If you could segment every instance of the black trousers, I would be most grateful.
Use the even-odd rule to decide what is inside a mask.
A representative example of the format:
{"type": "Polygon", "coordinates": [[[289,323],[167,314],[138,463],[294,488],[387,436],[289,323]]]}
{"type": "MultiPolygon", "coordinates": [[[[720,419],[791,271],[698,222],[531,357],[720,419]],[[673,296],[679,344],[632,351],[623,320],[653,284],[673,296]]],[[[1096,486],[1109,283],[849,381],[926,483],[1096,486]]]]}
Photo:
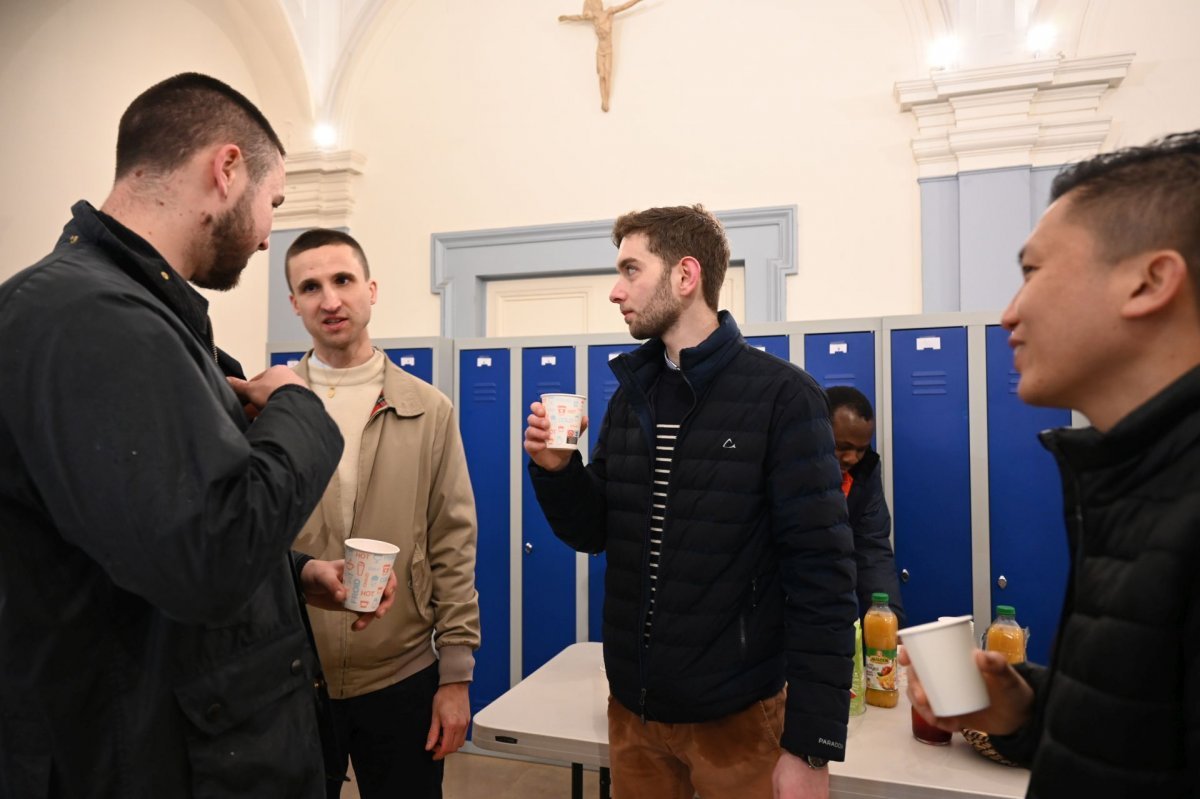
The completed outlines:
{"type": "MultiPolygon", "coordinates": [[[[375,692],[357,697],[332,701],[334,733],[339,745],[341,776],[345,776],[347,760],[352,763],[359,793],[363,799],[441,799],[444,761],[432,761],[432,754],[424,749],[432,715],[432,701],[439,685],[438,663],[429,667],[396,684],[375,692]]],[[[329,781],[328,799],[339,799],[342,783],[329,781]]]]}

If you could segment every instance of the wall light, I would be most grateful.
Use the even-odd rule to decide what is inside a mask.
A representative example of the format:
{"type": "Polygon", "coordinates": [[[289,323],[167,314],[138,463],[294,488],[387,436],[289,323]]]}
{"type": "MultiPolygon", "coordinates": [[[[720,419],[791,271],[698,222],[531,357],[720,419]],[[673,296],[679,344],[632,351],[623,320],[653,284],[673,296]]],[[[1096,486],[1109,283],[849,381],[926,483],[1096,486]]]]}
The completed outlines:
{"type": "Polygon", "coordinates": [[[928,56],[930,66],[934,69],[949,69],[957,65],[960,48],[959,39],[953,35],[947,35],[937,40],[930,46],[928,56]]]}
{"type": "Polygon", "coordinates": [[[337,133],[334,127],[327,123],[320,123],[313,129],[313,140],[316,146],[320,149],[327,150],[333,148],[337,141],[337,133]]]}
{"type": "Polygon", "coordinates": [[[1026,43],[1027,49],[1036,56],[1041,53],[1050,51],[1056,39],[1057,31],[1053,24],[1040,24],[1031,28],[1027,34],[1026,43]]]}

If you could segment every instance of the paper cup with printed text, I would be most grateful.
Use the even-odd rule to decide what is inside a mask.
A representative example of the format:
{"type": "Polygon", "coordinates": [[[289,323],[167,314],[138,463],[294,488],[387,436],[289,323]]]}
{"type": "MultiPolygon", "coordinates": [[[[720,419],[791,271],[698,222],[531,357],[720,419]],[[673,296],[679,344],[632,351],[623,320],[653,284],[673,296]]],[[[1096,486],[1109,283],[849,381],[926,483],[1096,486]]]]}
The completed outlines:
{"type": "Polygon", "coordinates": [[[972,620],[970,616],[942,618],[937,621],[902,629],[898,634],[919,677],[933,711],[939,717],[959,716],[986,708],[990,703],[985,683],[974,661],[973,652],[976,648],[972,633],[972,620]]]}
{"type": "Polygon", "coordinates": [[[550,424],[550,439],[546,445],[553,449],[578,449],[578,445],[586,401],[586,397],[579,394],[547,393],[541,395],[541,401],[550,424]]]}
{"type": "Polygon", "coordinates": [[[347,589],[347,596],[343,603],[344,608],[358,612],[372,612],[377,609],[383,597],[399,548],[387,542],[362,538],[352,538],[345,541],[345,567],[343,575],[343,582],[347,589]]]}

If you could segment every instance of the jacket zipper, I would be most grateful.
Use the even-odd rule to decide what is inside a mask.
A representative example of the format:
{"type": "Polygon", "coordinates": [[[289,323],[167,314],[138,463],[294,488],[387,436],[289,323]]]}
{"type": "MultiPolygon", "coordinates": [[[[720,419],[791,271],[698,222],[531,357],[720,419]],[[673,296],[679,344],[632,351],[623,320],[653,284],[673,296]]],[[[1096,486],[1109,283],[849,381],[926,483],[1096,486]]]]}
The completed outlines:
{"type": "MultiPolygon", "coordinates": [[[[640,679],[639,712],[642,725],[646,724],[646,666],[645,661],[651,641],[650,634],[654,628],[652,620],[647,630],[646,618],[649,607],[648,597],[650,542],[647,536],[642,569],[643,579],[642,628],[638,631],[646,638],[638,647],[638,655],[640,679]]],[[[676,444],[672,451],[671,470],[665,492],[667,501],[663,521],[659,550],[660,576],[665,547],[667,524],[667,516],[671,510],[670,494],[675,475],[677,453],[684,434],[685,425],[698,404],[695,391],[685,373],[680,368],[680,375],[693,395],[692,404],[681,420],[676,436],[676,444]]],[[[654,435],[650,442],[649,475],[651,482],[651,503],[647,519],[647,531],[653,519],[654,467],[657,448],[657,424],[652,427],[654,435]]]]}

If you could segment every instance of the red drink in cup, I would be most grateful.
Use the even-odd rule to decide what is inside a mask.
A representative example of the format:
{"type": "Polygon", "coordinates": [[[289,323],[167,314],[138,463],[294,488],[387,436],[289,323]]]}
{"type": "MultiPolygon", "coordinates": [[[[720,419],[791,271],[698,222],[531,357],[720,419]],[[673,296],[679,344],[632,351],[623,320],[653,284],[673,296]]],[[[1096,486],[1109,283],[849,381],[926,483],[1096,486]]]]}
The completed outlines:
{"type": "Polygon", "coordinates": [[[952,733],[940,729],[926,722],[914,708],[911,711],[912,733],[915,739],[921,742],[933,745],[948,745],[951,741],[952,733]]]}

